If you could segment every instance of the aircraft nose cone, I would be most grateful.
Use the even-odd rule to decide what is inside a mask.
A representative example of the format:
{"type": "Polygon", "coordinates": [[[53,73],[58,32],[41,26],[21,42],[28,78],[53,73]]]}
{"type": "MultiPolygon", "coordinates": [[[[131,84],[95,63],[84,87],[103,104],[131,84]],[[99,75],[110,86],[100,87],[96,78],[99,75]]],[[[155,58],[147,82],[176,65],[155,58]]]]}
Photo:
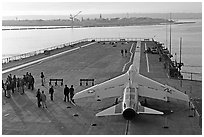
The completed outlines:
{"type": "Polygon", "coordinates": [[[132,108],[129,108],[125,109],[123,113],[123,117],[127,120],[130,120],[134,118],[136,114],[134,110],[132,108]]]}

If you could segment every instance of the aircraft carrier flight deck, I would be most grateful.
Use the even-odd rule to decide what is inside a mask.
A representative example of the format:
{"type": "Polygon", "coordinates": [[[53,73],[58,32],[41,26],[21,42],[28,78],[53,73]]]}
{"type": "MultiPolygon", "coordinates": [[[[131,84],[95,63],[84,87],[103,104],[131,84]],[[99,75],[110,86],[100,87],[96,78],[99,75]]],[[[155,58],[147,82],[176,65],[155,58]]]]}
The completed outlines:
{"type": "MultiPolygon", "coordinates": [[[[74,86],[76,93],[87,88],[118,76],[125,73],[133,62],[134,53],[138,41],[121,39],[117,41],[95,41],[95,40],[77,43],[73,46],[69,46],[59,49],[52,50],[47,53],[45,53],[29,57],[23,59],[2,64],[2,78],[4,82],[9,74],[15,75],[20,78],[28,72],[32,74],[35,78],[34,91],[25,87],[25,94],[22,95],[18,92],[11,93],[11,98],[5,97],[2,91],[2,135],[17,135],[21,134],[26,135],[106,135],[192,135],[202,135],[202,106],[200,102],[189,104],[183,101],[173,100],[167,102],[150,99],[145,99],[141,98],[141,103],[146,106],[164,112],[164,115],[139,115],[131,120],[125,120],[122,115],[114,116],[110,116],[96,117],[95,115],[99,112],[113,106],[115,102],[115,98],[109,98],[98,101],[91,97],[75,100],[75,104],[63,101],[64,95],[64,85],[74,86]],[[37,89],[44,90],[47,97],[47,109],[38,108],[36,96],[37,89]],[[49,79],[63,79],[63,85],[53,82],[54,91],[54,101],[50,101],[49,86],[49,79]],[[41,86],[41,81],[40,74],[42,71],[45,75],[45,86],[41,86]],[[95,79],[92,82],[88,81],[80,81],[80,79],[95,79]],[[122,57],[121,49],[128,51],[122,57]]],[[[168,68],[165,68],[164,63],[159,54],[146,53],[147,49],[151,49],[161,43],[146,39],[141,40],[140,63],[140,74],[159,82],[173,87],[190,96],[191,99],[202,98],[202,82],[173,78],[169,74],[168,68]]]]}

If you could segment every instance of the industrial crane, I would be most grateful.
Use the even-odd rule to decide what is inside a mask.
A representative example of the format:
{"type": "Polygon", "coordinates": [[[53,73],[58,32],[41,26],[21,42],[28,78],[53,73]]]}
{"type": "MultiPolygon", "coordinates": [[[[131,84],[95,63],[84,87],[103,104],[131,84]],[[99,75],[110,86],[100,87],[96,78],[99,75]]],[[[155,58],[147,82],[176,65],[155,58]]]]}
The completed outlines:
{"type": "Polygon", "coordinates": [[[80,11],[75,15],[73,17],[71,13],[70,16],[70,18],[72,22],[71,24],[73,29],[73,25],[75,17],[79,15],[82,11],[80,11]]]}

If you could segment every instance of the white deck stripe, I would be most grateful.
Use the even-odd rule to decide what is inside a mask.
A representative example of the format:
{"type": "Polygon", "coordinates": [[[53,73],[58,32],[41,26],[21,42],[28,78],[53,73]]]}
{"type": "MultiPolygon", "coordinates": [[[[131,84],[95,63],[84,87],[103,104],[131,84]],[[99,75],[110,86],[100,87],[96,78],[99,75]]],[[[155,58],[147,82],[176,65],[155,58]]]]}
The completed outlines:
{"type": "Polygon", "coordinates": [[[27,67],[25,66],[31,65],[35,63],[37,63],[41,61],[45,61],[44,60],[52,58],[66,53],[79,49],[79,48],[88,46],[97,43],[95,42],[91,43],[90,43],[83,46],[68,50],[54,55],[47,57],[37,60],[24,64],[14,67],[13,68],[7,69],[3,71],[2,70],[2,74],[15,70],[19,69],[20,68],[27,67]]]}
{"type": "Polygon", "coordinates": [[[133,55],[132,51],[131,53],[133,47],[134,43],[133,43],[130,49],[131,56],[129,62],[127,62],[124,66],[122,70],[122,72],[124,72],[127,64],[130,63],[133,55]]]}
{"type": "MultiPolygon", "coordinates": [[[[194,108],[197,108],[195,106],[193,103],[193,102],[190,101],[191,106],[194,108]]],[[[197,110],[198,109],[195,109],[195,111],[198,117],[200,116],[200,115],[197,110]]]]}
{"type": "MultiPolygon", "coordinates": [[[[149,66],[148,55],[149,54],[145,53],[146,55],[147,68],[147,72],[150,72],[149,66]]],[[[147,49],[146,43],[145,42],[145,52],[147,49]]]]}
{"type": "Polygon", "coordinates": [[[139,74],[140,70],[140,56],[141,52],[140,54],[141,48],[141,41],[137,41],[137,43],[134,56],[133,65],[134,66],[135,66],[139,74]]]}
{"type": "Polygon", "coordinates": [[[39,64],[43,62],[41,61],[35,64],[30,65],[19,69],[16,71],[21,71],[25,69],[27,69],[34,66],[39,64]]]}

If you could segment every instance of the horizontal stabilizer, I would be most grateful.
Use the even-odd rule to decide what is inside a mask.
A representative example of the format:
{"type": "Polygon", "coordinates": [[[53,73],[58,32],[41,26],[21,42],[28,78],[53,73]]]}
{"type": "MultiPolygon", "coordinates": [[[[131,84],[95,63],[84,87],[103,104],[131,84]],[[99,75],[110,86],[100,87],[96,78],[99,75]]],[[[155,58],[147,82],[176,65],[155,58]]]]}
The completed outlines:
{"type": "Polygon", "coordinates": [[[137,113],[140,114],[158,114],[160,115],[165,114],[163,112],[159,111],[146,107],[140,105],[139,104],[137,113]]]}
{"type": "Polygon", "coordinates": [[[120,103],[118,104],[113,106],[98,113],[95,115],[99,117],[100,116],[104,116],[117,115],[121,115],[122,113],[122,103],[120,103]]]}

